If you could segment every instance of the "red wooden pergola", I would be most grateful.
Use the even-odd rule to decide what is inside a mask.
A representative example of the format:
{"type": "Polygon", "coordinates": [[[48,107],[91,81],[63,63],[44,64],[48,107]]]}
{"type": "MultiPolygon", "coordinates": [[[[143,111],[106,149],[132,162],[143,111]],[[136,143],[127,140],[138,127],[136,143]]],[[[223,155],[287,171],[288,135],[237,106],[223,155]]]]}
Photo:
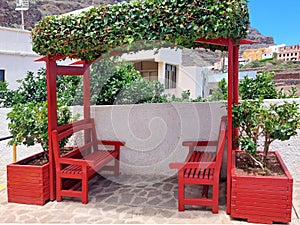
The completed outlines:
{"type": "MultiPolygon", "coordinates": [[[[84,119],[80,122],[84,123],[89,121],[91,117],[90,112],[90,66],[91,62],[82,60],[77,63],[69,66],[62,65],[58,65],[57,61],[64,59],[68,56],[62,55],[58,55],[52,56],[48,55],[37,60],[38,61],[46,61],[46,66],[48,109],[48,128],[49,150],[50,178],[50,200],[55,200],[55,166],[53,154],[53,144],[51,143],[52,139],[51,135],[53,130],[58,130],[58,132],[72,126],[72,124],[65,125],[59,127],[57,124],[57,98],[56,77],[65,75],[74,76],[80,75],[83,76],[84,119]]],[[[231,185],[231,170],[233,142],[238,133],[237,129],[233,129],[232,122],[232,105],[238,103],[238,59],[239,47],[240,45],[257,43],[252,41],[244,39],[234,39],[228,38],[208,39],[200,38],[195,40],[196,43],[206,44],[226,47],[228,50],[228,122],[227,163],[227,203],[226,212],[230,215],[231,185]]]]}

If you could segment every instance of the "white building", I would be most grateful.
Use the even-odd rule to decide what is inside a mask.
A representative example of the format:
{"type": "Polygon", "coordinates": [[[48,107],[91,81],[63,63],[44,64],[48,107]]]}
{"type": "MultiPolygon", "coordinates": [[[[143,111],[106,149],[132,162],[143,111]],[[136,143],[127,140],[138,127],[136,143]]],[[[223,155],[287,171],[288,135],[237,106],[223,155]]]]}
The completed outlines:
{"type": "Polygon", "coordinates": [[[46,66],[42,63],[35,63],[34,61],[39,58],[39,55],[32,51],[31,35],[30,31],[8,28],[0,27],[0,81],[8,81],[10,89],[16,89],[19,85],[16,80],[23,79],[26,75],[27,71],[37,72],[39,68],[46,66]]]}
{"type": "Polygon", "coordinates": [[[263,51],[262,56],[262,60],[267,59],[272,59],[274,57],[274,53],[278,53],[280,48],[286,46],[285,44],[283,44],[279,45],[269,46],[268,48],[263,51]]]}
{"type": "Polygon", "coordinates": [[[181,97],[181,92],[189,90],[190,92],[190,97],[193,99],[199,96],[203,98],[208,95],[208,91],[207,87],[208,81],[208,75],[210,70],[209,65],[202,61],[202,65],[193,61],[193,51],[189,49],[180,49],[162,48],[158,50],[143,50],[136,53],[131,53],[125,54],[120,58],[126,61],[133,62],[135,67],[142,75],[142,76],[150,81],[158,80],[165,85],[165,94],[175,95],[177,97],[181,97]]]}

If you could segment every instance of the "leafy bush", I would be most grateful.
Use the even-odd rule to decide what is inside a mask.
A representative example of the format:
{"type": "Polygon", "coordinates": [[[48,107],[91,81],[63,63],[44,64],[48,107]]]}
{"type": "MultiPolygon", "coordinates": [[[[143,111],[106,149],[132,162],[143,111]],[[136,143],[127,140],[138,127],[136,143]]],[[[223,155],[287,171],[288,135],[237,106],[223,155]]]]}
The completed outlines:
{"type": "Polygon", "coordinates": [[[197,38],[217,38],[224,37],[236,39],[246,37],[249,23],[247,0],[237,0],[217,1],[205,0],[201,1],[171,0],[147,0],[143,1],[124,1],[115,5],[102,5],[79,14],[63,16],[49,16],[42,19],[35,27],[32,31],[33,50],[42,55],[52,55],[63,54],[72,57],[77,57],[82,59],[91,60],[97,59],[105,53],[115,50],[119,46],[126,46],[126,50],[132,49],[132,47],[140,49],[149,47],[153,48],[154,45],[148,46],[146,41],[159,41],[158,46],[167,43],[189,47],[194,46],[194,40],[197,38]]]}
{"type": "Polygon", "coordinates": [[[260,164],[263,169],[266,165],[266,157],[268,153],[270,145],[274,140],[278,140],[282,141],[289,140],[293,136],[297,136],[297,129],[300,123],[300,113],[298,112],[299,106],[296,102],[289,103],[285,102],[281,104],[275,104],[265,105],[262,100],[255,100],[251,101],[245,100],[233,106],[233,126],[239,128],[239,139],[241,143],[241,149],[246,151],[250,155],[257,155],[257,145],[259,137],[262,137],[264,141],[263,148],[264,150],[262,160],[260,164]]]}
{"type": "Polygon", "coordinates": [[[0,82],[0,107],[11,107],[13,104],[13,100],[16,93],[16,91],[10,90],[8,87],[8,83],[6,82],[0,82]]]}
{"type": "Polygon", "coordinates": [[[264,72],[257,74],[256,78],[250,78],[247,76],[245,76],[243,81],[240,82],[239,87],[239,92],[242,99],[256,99],[260,98],[265,99],[275,99],[278,97],[278,93],[275,87],[275,82],[272,80],[275,75],[273,72],[264,72]]]}
{"type": "MultiPolygon", "coordinates": [[[[25,78],[17,81],[20,85],[17,90],[9,90],[7,87],[7,83],[0,82],[0,94],[2,98],[3,103],[2,103],[4,107],[11,107],[15,105],[28,103],[29,102],[38,103],[42,102],[47,101],[46,73],[46,69],[42,68],[35,73],[28,71],[25,78]]],[[[57,76],[57,91],[58,101],[59,101],[66,105],[71,105],[75,102],[74,98],[77,94],[78,88],[81,78],[77,76],[57,76]]]]}
{"type": "Polygon", "coordinates": [[[273,80],[274,75],[275,77],[275,73],[271,72],[262,72],[258,74],[257,74],[256,78],[250,78],[247,76],[245,76],[244,80],[240,82],[239,88],[240,90],[240,95],[242,99],[270,99],[291,98],[297,98],[296,92],[296,88],[294,87],[287,93],[283,91],[283,89],[279,90],[279,92],[276,88],[276,84],[273,80]]]}
{"type": "MultiPolygon", "coordinates": [[[[8,143],[9,145],[16,144],[23,144],[27,146],[31,146],[37,143],[41,144],[42,148],[46,151],[48,150],[48,125],[47,102],[29,102],[27,103],[14,105],[11,111],[7,114],[7,118],[9,121],[8,128],[13,137],[8,143]]],[[[70,110],[65,106],[58,102],[58,125],[62,125],[70,123],[73,120],[70,110]]],[[[66,139],[61,142],[61,146],[63,146],[67,143],[68,139],[66,139]]]]}
{"type": "Polygon", "coordinates": [[[132,82],[127,84],[122,90],[117,97],[115,104],[130,104],[151,103],[158,103],[166,101],[166,100],[162,95],[163,90],[164,92],[164,88],[163,86],[160,82],[156,81],[151,82],[146,80],[143,78],[138,78],[132,82]]]}
{"type": "Polygon", "coordinates": [[[141,77],[140,73],[134,69],[133,65],[129,63],[123,62],[118,64],[113,60],[100,60],[93,63],[91,71],[91,100],[92,104],[103,105],[113,105],[117,99],[121,91],[128,85],[141,77]]]}
{"type": "Polygon", "coordinates": [[[218,84],[217,88],[214,89],[212,93],[211,97],[208,98],[208,101],[212,101],[227,100],[227,92],[228,88],[227,87],[227,83],[225,79],[226,78],[222,78],[220,82],[218,82],[218,84]]]}

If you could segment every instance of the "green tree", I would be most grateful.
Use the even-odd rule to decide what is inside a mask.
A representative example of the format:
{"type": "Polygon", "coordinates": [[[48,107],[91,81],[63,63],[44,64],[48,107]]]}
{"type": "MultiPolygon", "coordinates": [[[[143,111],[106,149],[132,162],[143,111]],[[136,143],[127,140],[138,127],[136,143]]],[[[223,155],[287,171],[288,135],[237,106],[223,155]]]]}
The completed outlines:
{"type": "Polygon", "coordinates": [[[275,104],[265,105],[262,99],[257,100],[244,100],[233,106],[233,126],[239,128],[239,140],[241,145],[241,149],[246,151],[246,152],[253,161],[253,165],[258,164],[264,169],[266,166],[266,159],[269,149],[271,143],[275,140],[285,141],[290,139],[290,137],[297,135],[297,130],[299,126],[300,117],[300,113],[298,112],[299,106],[296,102],[285,102],[281,104],[275,104]],[[253,156],[258,155],[257,149],[259,137],[263,139],[263,156],[259,162],[253,156]]]}
{"type": "MultiPolygon", "coordinates": [[[[7,87],[7,83],[0,83],[0,90],[1,100],[4,107],[11,107],[18,104],[24,104],[28,102],[38,103],[42,102],[47,101],[46,71],[43,67],[36,73],[28,71],[24,79],[21,79],[17,81],[20,85],[17,90],[9,90],[7,87]]],[[[77,76],[57,76],[57,95],[58,101],[62,102],[65,105],[70,105],[74,104],[74,98],[77,94],[78,88],[81,78],[77,76]]]]}
{"type": "Polygon", "coordinates": [[[164,90],[163,84],[159,83],[161,82],[155,81],[151,82],[141,77],[125,85],[124,87],[117,97],[115,104],[130,104],[151,103],[158,103],[166,101],[162,95],[162,93],[164,90]]]}
{"type": "Polygon", "coordinates": [[[272,72],[265,72],[265,71],[260,73],[254,78],[250,78],[247,76],[245,76],[244,80],[240,82],[239,87],[239,92],[242,99],[271,99],[286,98],[290,98],[297,97],[296,94],[296,89],[294,88],[287,94],[282,90],[278,91],[276,88],[276,85],[273,79],[276,73],[272,72]]]}
{"type": "Polygon", "coordinates": [[[13,100],[16,93],[16,91],[12,90],[11,91],[8,87],[8,83],[6,82],[0,82],[0,107],[11,107],[13,104],[13,100]]]}
{"type": "Polygon", "coordinates": [[[110,59],[99,60],[93,63],[91,67],[91,104],[101,105],[124,104],[136,104],[148,102],[158,103],[159,102],[166,102],[166,97],[162,95],[164,88],[162,84],[157,81],[151,82],[142,78],[141,74],[135,69],[132,63],[124,62],[117,62],[117,58],[110,59]]]}
{"type": "Polygon", "coordinates": [[[222,78],[218,84],[217,88],[214,89],[210,98],[209,97],[209,101],[215,101],[226,100],[227,98],[227,92],[228,88],[227,87],[227,83],[225,79],[226,78],[222,78]]]}
{"type": "Polygon", "coordinates": [[[275,87],[275,83],[272,80],[275,74],[270,72],[264,72],[257,74],[256,78],[250,78],[247,76],[245,76],[243,81],[240,82],[239,87],[239,92],[242,99],[256,99],[260,98],[265,99],[276,99],[278,95],[277,96],[277,91],[275,87]]]}
{"type": "MultiPolygon", "coordinates": [[[[23,144],[27,146],[31,146],[36,143],[40,143],[45,152],[48,150],[48,121],[47,106],[47,102],[26,102],[28,103],[15,104],[12,109],[7,115],[7,119],[9,119],[8,129],[14,137],[8,142],[9,145],[16,144],[23,144]]],[[[58,103],[58,125],[62,125],[70,123],[76,117],[72,118],[71,111],[67,107],[60,103],[58,103]]],[[[67,139],[61,142],[61,146],[63,146],[67,143],[67,139]]]]}

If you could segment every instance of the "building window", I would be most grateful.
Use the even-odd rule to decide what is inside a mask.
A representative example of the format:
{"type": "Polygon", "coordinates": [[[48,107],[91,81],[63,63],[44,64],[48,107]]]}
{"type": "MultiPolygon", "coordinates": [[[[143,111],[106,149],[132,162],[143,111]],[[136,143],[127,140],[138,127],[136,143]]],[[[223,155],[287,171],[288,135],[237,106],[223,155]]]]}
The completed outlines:
{"type": "Polygon", "coordinates": [[[142,77],[149,81],[153,81],[158,80],[158,63],[153,61],[142,61],[138,62],[135,62],[134,65],[135,69],[139,71],[141,73],[142,77]]]}
{"type": "Polygon", "coordinates": [[[0,82],[4,82],[5,80],[5,70],[1,69],[0,70],[0,82]]]}
{"type": "Polygon", "coordinates": [[[165,71],[165,88],[167,89],[176,88],[176,66],[174,65],[166,64],[165,71]]]}

